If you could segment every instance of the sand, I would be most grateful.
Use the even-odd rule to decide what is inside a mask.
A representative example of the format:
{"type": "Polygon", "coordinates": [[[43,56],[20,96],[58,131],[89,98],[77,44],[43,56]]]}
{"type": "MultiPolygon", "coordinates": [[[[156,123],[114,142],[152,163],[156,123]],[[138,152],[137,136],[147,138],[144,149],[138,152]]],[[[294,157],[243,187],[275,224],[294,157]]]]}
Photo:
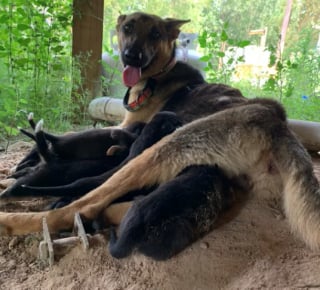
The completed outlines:
{"type": "MultiPolygon", "coordinates": [[[[286,220],[282,212],[280,201],[267,199],[259,200],[252,198],[243,206],[238,215],[228,222],[221,225],[203,238],[172,259],[164,262],[157,262],[138,254],[134,254],[128,258],[121,260],[114,259],[109,255],[107,247],[108,241],[108,235],[107,231],[94,236],[88,251],[84,251],[81,244],[71,247],[66,253],[57,255],[54,265],[51,268],[38,259],[38,246],[42,238],[41,234],[37,234],[18,237],[0,237],[0,289],[147,289],[292,289],[320,289],[320,253],[311,251],[297,238],[291,233],[286,220]]],[[[19,142],[9,147],[8,153],[0,153],[0,191],[7,186],[5,179],[11,169],[22,157],[31,145],[24,142],[19,142]]],[[[0,210],[20,211],[39,210],[47,203],[46,199],[30,199],[22,201],[0,201],[0,210]]],[[[317,175],[320,179],[320,157],[314,157],[314,167],[317,175]]]]}

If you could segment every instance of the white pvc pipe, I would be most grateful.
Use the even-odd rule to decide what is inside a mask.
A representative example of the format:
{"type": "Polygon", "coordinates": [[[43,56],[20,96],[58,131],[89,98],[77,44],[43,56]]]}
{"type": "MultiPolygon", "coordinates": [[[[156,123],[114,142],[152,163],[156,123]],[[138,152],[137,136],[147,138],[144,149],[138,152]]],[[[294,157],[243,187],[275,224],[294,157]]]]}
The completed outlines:
{"type": "Polygon", "coordinates": [[[116,121],[122,121],[125,115],[125,108],[123,107],[123,103],[122,99],[120,99],[109,97],[100,97],[91,101],[89,105],[88,111],[90,116],[95,120],[116,121]]]}
{"type": "MultiPolygon", "coordinates": [[[[125,110],[122,103],[122,99],[118,99],[110,97],[101,97],[93,100],[89,105],[89,113],[92,118],[97,120],[116,121],[120,121],[124,118],[125,110]]],[[[316,151],[320,151],[320,123],[307,121],[288,119],[289,126],[308,150],[316,151]]]]}
{"type": "Polygon", "coordinates": [[[298,120],[289,119],[288,121],[290,129],[293,131],[308,150],[316,151],[320,151],[320,124],[319,122],[315,122],[298,120]]]}

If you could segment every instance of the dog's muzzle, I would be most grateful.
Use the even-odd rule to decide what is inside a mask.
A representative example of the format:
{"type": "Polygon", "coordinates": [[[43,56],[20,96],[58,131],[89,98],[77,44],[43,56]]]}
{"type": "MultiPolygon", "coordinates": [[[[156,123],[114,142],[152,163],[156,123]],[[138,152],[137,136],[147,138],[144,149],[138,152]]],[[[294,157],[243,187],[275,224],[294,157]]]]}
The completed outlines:
{"type": "Polygon", "coordinates": [[[124,49],[121,55],[122,61],[124,65],[123,76],[123,83],[128,87],[132,87],[137,83],[138,83],[141,77],[142,71],[143,68],[147,66],[148,62],[147,58],[146,58],[141,49],[136,49],[138,48],[130,47],[132,48],[128,48],[124,49]]]}
{"type": "Polygon", "coordinates": [[[145,59],[143,54],[141,50],[140,49],[136,49],[130,48],[132,49],[125,49],[121,55],[123,64],[126,66],[127,65],[140,68],[144,66],[145,59]]]}

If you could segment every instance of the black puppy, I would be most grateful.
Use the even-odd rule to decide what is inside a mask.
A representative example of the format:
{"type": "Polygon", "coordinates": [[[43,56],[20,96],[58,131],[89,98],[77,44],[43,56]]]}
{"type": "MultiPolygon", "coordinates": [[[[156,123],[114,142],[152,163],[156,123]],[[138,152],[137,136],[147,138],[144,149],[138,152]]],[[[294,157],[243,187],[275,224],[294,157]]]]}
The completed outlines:
{"type": "Polygon", "coordinates": [[[150,122],[142,129],[141,133],[133,143],[130,149],[129,154],[121,164],[110,170],[97,176],[87,177],[79,179],[70,184],[53,187],[40,187],[25,185],[19,190],[24,193],[25,196],[46,195],[63,197],[67,196],[66,202],[68,202],[68,198],[75,196],[78,197],[99,186],[130,160],[140,154],[144,150],[154,144],[165,136],[173,132],[178,127],[182,126],[181,120],[177,117],[175,113],[165,111],[156,114],[150,122]]]}
{"type": "MultiPolygon", "coordinates": [[[[97,159],[109,155],[113,155],[120,151],[128,149],[139,134],[144,126],[144,123],[138,122],[124,129],[113,128],[105,129],[91,129],[75,133],[71,133],[60,136],[54,135],[43,131],[43,120],[39,121],[36,127],[33,119],[33,115],[29,113],[28,120],[30,125],[35,131],[34,135],[26,130],[20,129],[21,132],[33,139],[36,143],[36,147],[40,156],[46,159],[46,157],[50,159],[56,157],[67,160],[92,159],[97,159]],[[42,148],[42,152],[39,152],[42,148]]],[[[26,166],[22,165],[35,158],[33,150],[29,153],[33,156],[26,157],[18,166],[17,169],[20,170],[26,166]]]]}
{"type": "MultiPolygon", "coordinates": [[[[64,185],[83,177],[87,177],[96,176],[113,168],[120,164],[128,155],[131,144],[146,124],[140,123],[131,126],[130,130],[114,129],[108,129],[94,130],[71,134],[74,136],[54,136],[42,131],[42,122],[39,122],[35,129],[35,134],[28,133],[36,142],[36,152],[40,157],[42,161],[35,166],[20,168],[12,177],[18,178],[16,182],[2,193],[0,197],[21,196],[27,196],[27,192],[22,185],[39,186],[55,186],[64,185]],[[72,151],[73,147],[75,152],[67,156],[67,153],[72,151]],[[52,144],[51,140],[55,140],[52,144]]],[[[30,123],[32,127],[33,119],[30,123]]]]}
{"type": "Polygon", "coordinates": [[[134,249],[143,254],[157,260],[164,260],[168,259],[181,251],[193,242],[211,230],[214,223],[220,212],[230,205],[233,199],[233,191],[229,181],[222,172],[215,166],[196,165],[185,168],[174,180],[162,185],[145,197],[136,200],[126,214],[119,227],[118,238],[116,234],[115,229],[111,229],[109,248],[111,255],[116,258],[124,258],[131,254],[134,249]]]}

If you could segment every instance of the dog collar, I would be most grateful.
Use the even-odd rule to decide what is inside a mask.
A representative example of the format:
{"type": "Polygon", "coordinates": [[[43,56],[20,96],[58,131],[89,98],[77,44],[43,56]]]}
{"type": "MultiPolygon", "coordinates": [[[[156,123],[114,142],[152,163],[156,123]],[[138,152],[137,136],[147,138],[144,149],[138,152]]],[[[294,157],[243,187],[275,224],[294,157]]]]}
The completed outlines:
{"type": "Polygon", "coordinates": [[[123,100],[123,105],[125,109],[131,112],[134,112],[138,110],[146,104],[151,96],[152,96],[155,88],[156,83],[156,79],[150,78],[146,83],[146,84],[142,91],[141,91],[134,102],[128,103],[129,95],[130,97],[130,92],[131,88],[128,88],[128,89],[123,100]]]}
{"type": "Polygon", "coordinates": [[[138,110],[146,104],[151,96],[152,96],[155,88],[156,82],[156,80],[160,78],[171,70],[176,64],[176,58],[172,57],[170,61],[168,63],[160,72],[148,79],[147,83],[143,89],[139,94],[136,99],[136,100],[128,104],[128,100],[130,95],[130,92],[131,88],[128,88],[128,89],[123,100],[123,105],[125,109],[131,112],[134,112],[138,110]]]}
{"type": "Polygon", "coordinates": [[[175,57],[172,57],[171,59],[163,69],[158,73],[156,75],[152,76],[152,78],[157,79],[161,78],[164,75],[170,71],[176,64],[176,62],[177,62],[175,57]]]}

